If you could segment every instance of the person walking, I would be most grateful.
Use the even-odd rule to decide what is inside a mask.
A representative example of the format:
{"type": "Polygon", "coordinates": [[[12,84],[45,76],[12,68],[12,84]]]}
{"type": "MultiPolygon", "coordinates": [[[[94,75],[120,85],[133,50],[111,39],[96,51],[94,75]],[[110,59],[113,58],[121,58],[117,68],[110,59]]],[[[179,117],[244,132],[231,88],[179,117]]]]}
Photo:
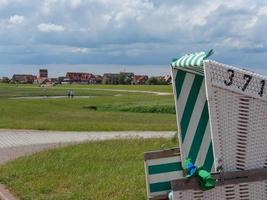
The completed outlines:
{"type": "Polygon", "coordinates": [[[74,98],[74,93],[72,89],[70,92],[71,99],[72,98],[74,98]]]}

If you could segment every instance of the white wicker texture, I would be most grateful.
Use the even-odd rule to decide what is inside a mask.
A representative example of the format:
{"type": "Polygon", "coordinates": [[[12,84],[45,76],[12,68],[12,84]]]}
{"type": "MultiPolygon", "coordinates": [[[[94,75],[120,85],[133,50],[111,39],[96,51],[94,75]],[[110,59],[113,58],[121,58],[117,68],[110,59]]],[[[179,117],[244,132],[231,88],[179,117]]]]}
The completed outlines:
{"type": "MultiPolygon", "coordinates": [[[[213,61],[205,61],[205,67],[203,68],[209,68],[208,70],[210,74],[208,75],[213,85],[219,86],[227,89],[233,91],[247,95],[252,97],[259,98],[263,100],[267,101],[267,77],[257,74],[253,72],[241,69],[213,61]],[[246,85],[247,81],[249,83],[246,85]]],[[[204,70],[207,71],[207,69],[204,70]]],[[[206,72],[205,75],[207,75],[206,72]]]]}
{"type": "Polygon", "coordinates": [[[255,181],[257,182],[252,182],[236,184],[232,185],[226,185],[218,186],[213,189],[206,191],[193,190],[191,189],[178,191],[174,191],[174,200],[266,200],[267,198],[267,194],[266,190],[267,186],[267,182],[265,181],[255,181]]]}
{"type": "MultiPolygon", "coordinates": [[[[260,82],[267,81],[265,77],[249,72],[210,61],[205,62],[205,71],[207,92],[212,133],[213,146],[216,161],[220,160],[224,171],[232,171],[267,167],[267,112],[266,89],[261,90],[263,85],[260,82]],[[245,90],[241,90],[248,79],[244,78],[244,73],[252,76],[250,81],[245,90]],[[227,70],[234,70],[234,74],[233,78],[229,78],[233,73],[227,70]],[[231,82],[233,83],[228,86],[226,85],[231,82]]],[[[215,167],[219,167],[217,163],[215,167]]]]}

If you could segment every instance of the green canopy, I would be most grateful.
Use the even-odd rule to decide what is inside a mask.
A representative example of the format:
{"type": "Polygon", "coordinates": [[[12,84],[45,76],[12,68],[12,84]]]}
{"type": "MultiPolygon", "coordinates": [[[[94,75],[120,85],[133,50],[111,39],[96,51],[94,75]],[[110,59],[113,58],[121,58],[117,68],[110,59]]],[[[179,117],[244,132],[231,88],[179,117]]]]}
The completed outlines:
{"type": "Polygon", "coordinates": [[[203,72],[203,60],[207,59],[207,58],[213,54],[213,50],[211,49],[210,51],[206,52],[203,51],[190,54],[187,54],[178,59],[173,59],[173,61],[171,64],[172,67],[179,67],[188,68],[188,69],[196,71],[202,74],[203,72]]]}

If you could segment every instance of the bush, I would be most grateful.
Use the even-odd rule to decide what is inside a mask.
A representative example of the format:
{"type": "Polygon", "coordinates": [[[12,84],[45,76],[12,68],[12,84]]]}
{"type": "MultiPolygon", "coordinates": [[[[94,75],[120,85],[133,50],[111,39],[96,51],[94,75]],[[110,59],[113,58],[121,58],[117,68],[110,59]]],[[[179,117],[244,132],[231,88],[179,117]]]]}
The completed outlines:
{"type": "Polygon", "coordinates": [[[170,114],[174,114],[176,113],[175,106],[173,105],[130,105],[126,106],[116,105],[110,105],[98,106],[98,107],[90,105],[86,105],[88,106],[83,106],[83,108],[90,109],[90,110],[107,111],[111,111],[126,112],[145,113],[161,113],[170,114]]]}
{"type": "Polygon", "coordinates": [[[147,85],[167,85],[167,82],[166,84],[165,80],[158,78],[154,77],[150,77],[146,82],[147,85]]]}

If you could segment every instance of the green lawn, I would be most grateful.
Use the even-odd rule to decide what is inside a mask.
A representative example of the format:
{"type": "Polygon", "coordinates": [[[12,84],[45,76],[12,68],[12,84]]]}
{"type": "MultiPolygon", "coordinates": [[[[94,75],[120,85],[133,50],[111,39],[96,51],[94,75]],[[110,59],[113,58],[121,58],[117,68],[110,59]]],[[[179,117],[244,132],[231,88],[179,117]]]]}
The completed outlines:
{"type": "Polygon", "coordinates": [[[0,167],[0,182],[8,186],[8,188],[22,200],[46,200],[50,199],[57,200],[65,200],[69,199],[80,200],[96,200],[100,199],[119,200],[146,200],[146,191],[143,158],[143,152],[153,150],[159,150],[162,143],[167,147],[172,147],[177,146],[177,142],[164,139],[133,139],[131,140],[116,140],[97,142],[92,142],[43,152],[27,157],[22,157],[5,165],[0,167]]]}
{"type": "Polygon", "coordinates": [[[119,92],[106,91],[108,92],[102,91],[107,89],[112,90],[112,89],[117,90],[132,90],[143,91],[166,92],[172,92],[172,87],[169,85],[81,85],[77,84],[67,85],[59,85],[52,87],[39,87],[38,85],[30,84],[4,84],[0,83],[0,98],[10,97],[27,96],[42,96],[46,95],[50,96],[55,95],[66,95],[68,89],[72,89],[75,93],[75,95],[88,95],[88,94],[92,95],[94,94],[98,95],[115,94],[119,92]]]}
{"type": "Polygon", "coordinates": [[[77,131],[100,131],[135,130],[176,131],[174,100],[172,95],[161,96],[154,94],[135,93],[112,91],[104,91],[96,89],[114,89],[137,90],[155,91],[166,92],[171,92],[171,86],[133,86],[111,85],[70,85],[58,86],[51,88],[43,88],[32,85],[22,85],[0,84],[0,128],[23,129],[52,130],[77,131]],[[68,89],[72,89],[76,96],[92,96],[92,98],[80,99],[82,98],[66,99],[11,99],[17,97],[44,96],[62,96],[66,95],[68,89]]]}
{"type": "MultiPolygon", "coordinates": [[[[82,85],[74,84],[70,87],[83,88],[90,88],[107,89],[120,89],[129,90],[127,89],[134,90],[152,91],[163,92],[172,92],[172,88],[171,85],[129,85],[101,85],[103,84],[97,85],[82,85]]],[[[62,85],[60,86],[64,88],[69,87],[68,85],[62,85]]]]}

